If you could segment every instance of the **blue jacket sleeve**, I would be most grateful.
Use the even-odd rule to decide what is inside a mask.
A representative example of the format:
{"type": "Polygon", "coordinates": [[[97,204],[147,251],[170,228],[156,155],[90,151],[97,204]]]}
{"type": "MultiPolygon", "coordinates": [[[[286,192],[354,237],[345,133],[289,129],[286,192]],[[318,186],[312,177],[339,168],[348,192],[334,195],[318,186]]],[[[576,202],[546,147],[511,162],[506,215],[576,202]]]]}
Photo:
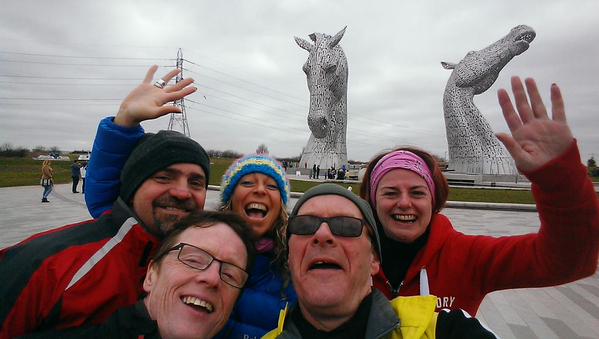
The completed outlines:
{"type": "Polygon", "coordinates": [[[85,199],[88,210],[93,218],[97,218],[104,212],[112,207],[113,203],[117,198],[120,190],[120,173],[128,157],[134,148],[144,135],[144,131],[142,127],[127,128],[116,125],[113,121],[115,117],[108,117],[101,120],[99,124],[86,174],[86,180],[85,199]]]}
{"type": "Polygon", "coordinates": [[[285,287],[282,275],[270,264],[271,256],[260,254],[257,256],[248,281],[233,310],[225,327],[218,335],[216,339],[229,338],[261,338],[269,331],[277,327],[279,314],[280,310],[284,309],[287,304],[291,307],[297,302],[297,296],[291,284],[285,287]]]}

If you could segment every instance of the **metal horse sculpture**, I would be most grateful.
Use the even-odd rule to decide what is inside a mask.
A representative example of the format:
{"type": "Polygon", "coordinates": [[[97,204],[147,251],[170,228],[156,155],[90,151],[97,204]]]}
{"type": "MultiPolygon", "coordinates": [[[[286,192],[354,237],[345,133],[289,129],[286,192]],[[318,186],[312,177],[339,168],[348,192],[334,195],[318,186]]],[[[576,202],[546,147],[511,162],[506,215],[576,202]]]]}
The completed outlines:
{"type": "Polygon", "coordinates": [[[518,174],[511,157],[495,136],[489,124],[481,114],[473,102],[473,97],[486,91],[496,80],[503,67],[514,57],[526,51],[536,35],[535,31],[528,26],[520,25],[512,29],[506,36],[482,50],[469,52],[458,64],[453,64],[442,62],[443,67],[447,69],[453,69],[446,86],[443,99],[446,128],[449,152],[449,169],[460,173],[508,175],[518,174]]]}
{"type": "Polygon", "coordinates": [[[333,37],[320,33],[313,33],[309,35],[312,43],[295,36],[295,42],[302,48],[310,53],[303,69],[307,77],[307,83],[310,94],[310,104],[308,116],[308,123],[311,133],[309,140],[301,155],[300,166],[306,166],[310,168],[315,164],[324,169],[332,167],[338,168],[347,163],[346,138],[347,120],[347,91],[348,69],[346,57],[339,43],[345,32],[345,27],[333,37]]]}

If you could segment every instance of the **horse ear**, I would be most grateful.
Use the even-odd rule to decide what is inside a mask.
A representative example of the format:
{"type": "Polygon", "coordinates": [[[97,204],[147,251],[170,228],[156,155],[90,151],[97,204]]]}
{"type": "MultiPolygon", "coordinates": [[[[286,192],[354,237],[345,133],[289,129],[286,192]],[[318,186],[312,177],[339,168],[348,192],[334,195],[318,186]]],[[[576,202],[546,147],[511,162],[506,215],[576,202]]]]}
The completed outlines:
{"type": "Polygon", "coordinates": [[[295,42],[299,45],[298,46],[305,50],[309,52],[312,50],[313,45],[309,42],[303,39],[298,37],[294,37],[295,42]]]}
{"type": "Polygon", "coordinates": [[[317,39],[316,34],[317,33],[313,33],[309,34],[310,39],[314,42],[316,42],[317,39]]]}
{"type": "Polygon", "coordinates": [[[334,36],[329,43],[329,47],[332,48],[334,48],[340,41],[344,34],[347,27],[346,25],[345,27],[334,36]]]}
{"type": "Polygon", "coordinates": [[[457,64],[445,62],[441,62],[442,67],[446,69],[455,69],[456,65],[457,64]]]}

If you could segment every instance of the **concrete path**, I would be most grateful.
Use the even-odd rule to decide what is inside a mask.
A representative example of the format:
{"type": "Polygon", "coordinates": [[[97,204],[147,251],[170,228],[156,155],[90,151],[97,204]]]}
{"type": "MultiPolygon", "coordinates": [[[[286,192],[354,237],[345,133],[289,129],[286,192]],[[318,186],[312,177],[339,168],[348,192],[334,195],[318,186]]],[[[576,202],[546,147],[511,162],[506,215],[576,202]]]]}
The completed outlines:
{"type": "MultiPolygon", "coordinates": [[[[599,338],[599,272],[592,276],[577,282],[556,287],[535,289],[524,289],[495,292],[487,296],[480,309],[477,317],[483,321],[502,338],[599,338]]],[[[11,245],[35,233],[67,224],[89,219],[82,194],[74,194],[70,192],[70,184],[55,185],[55,190],[49,197],[50,203],[41,203],[42,188],[37,186],[6,188],[0,188],[0,248],[11,245]]],[[[457,229],[468,234],[478,234],[498,236],[537,232],[539,225],[537,212],[447,208],[443,212],[450,217],[457,229]]],[[[217,206],[218,192],[211,190],[208,195],[207,208],[213,209],[217,206]]]]}

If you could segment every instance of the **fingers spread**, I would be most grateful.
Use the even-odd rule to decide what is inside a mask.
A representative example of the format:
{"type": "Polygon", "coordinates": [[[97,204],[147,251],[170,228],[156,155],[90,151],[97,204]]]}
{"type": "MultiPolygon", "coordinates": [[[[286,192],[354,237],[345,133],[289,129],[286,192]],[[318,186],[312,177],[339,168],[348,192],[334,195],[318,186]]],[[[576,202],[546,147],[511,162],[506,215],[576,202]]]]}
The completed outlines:
{"type": "Polygon", "coordinates": [[[151,82],[158,67],[157,65],[152,65],[147,72],[145,77],[143,81],[143,83],[149,83],[151,82]]]}
{"type": "Polygon", "coordinates": [[[174,77],[178,74],[179,74],[180,70],[179,69],[175,69],[171,71],[161,78],[167,83],[174,77]]]}
{"type": "Polygon", "coordinates": [[[181,113],[181,109],[177,106],[173,105],[165,105],[159,108],[159,112],[160,116],[162,116],[171,113],[181,113]]]}
{"type": "Polygon", "coordinates": [[[516,113],[513,107],[512,103],[506,90],[504,89],[500,89],[497,94],[499,103],[501,107],[504,117],[509,129],[513,134],[522,124],[522,123],[519,117],[516,113]]]}
{"type": "Polygon", "coordinates": [[[554,83],[551,87],[552,114],[553,121],[554,120],[566,123],[565,106],[561,92],[559,87],[554,83]]]}
{"type": "Polygon", "coordinates": [[[536,118],[544,119],[548,119],[547,112],[544,104],[540,95],[535,81],[531,78],[527,78],[525,81],[526,88],[529,96],[532,109],[533,113],[536,118]]]}
{"type": "Polygon", "coordinates": [[[195,81],[191,78],[187,78],[180,81],[176,84],[175,85],[166,87],[165,90],[167,93],[172,92],[178,91],[193,83],[195,81]]]}
{"type": "Polygon", "coordinates": [[[531,107],[530,106],[523,86],[521,81],[519,77],[515,76],[511,78],[511,83],[517,110],[523,123],[526,123],[530,121],[534,118],[531,107]]]}
{"type": "Polygon", "coordinates": [[[197,89],[196,87],[185,87],[185,88],[179,91],[169,93],[166,97],[167,102],[178,100],[190,94],[194,93],[197,89]]]}

